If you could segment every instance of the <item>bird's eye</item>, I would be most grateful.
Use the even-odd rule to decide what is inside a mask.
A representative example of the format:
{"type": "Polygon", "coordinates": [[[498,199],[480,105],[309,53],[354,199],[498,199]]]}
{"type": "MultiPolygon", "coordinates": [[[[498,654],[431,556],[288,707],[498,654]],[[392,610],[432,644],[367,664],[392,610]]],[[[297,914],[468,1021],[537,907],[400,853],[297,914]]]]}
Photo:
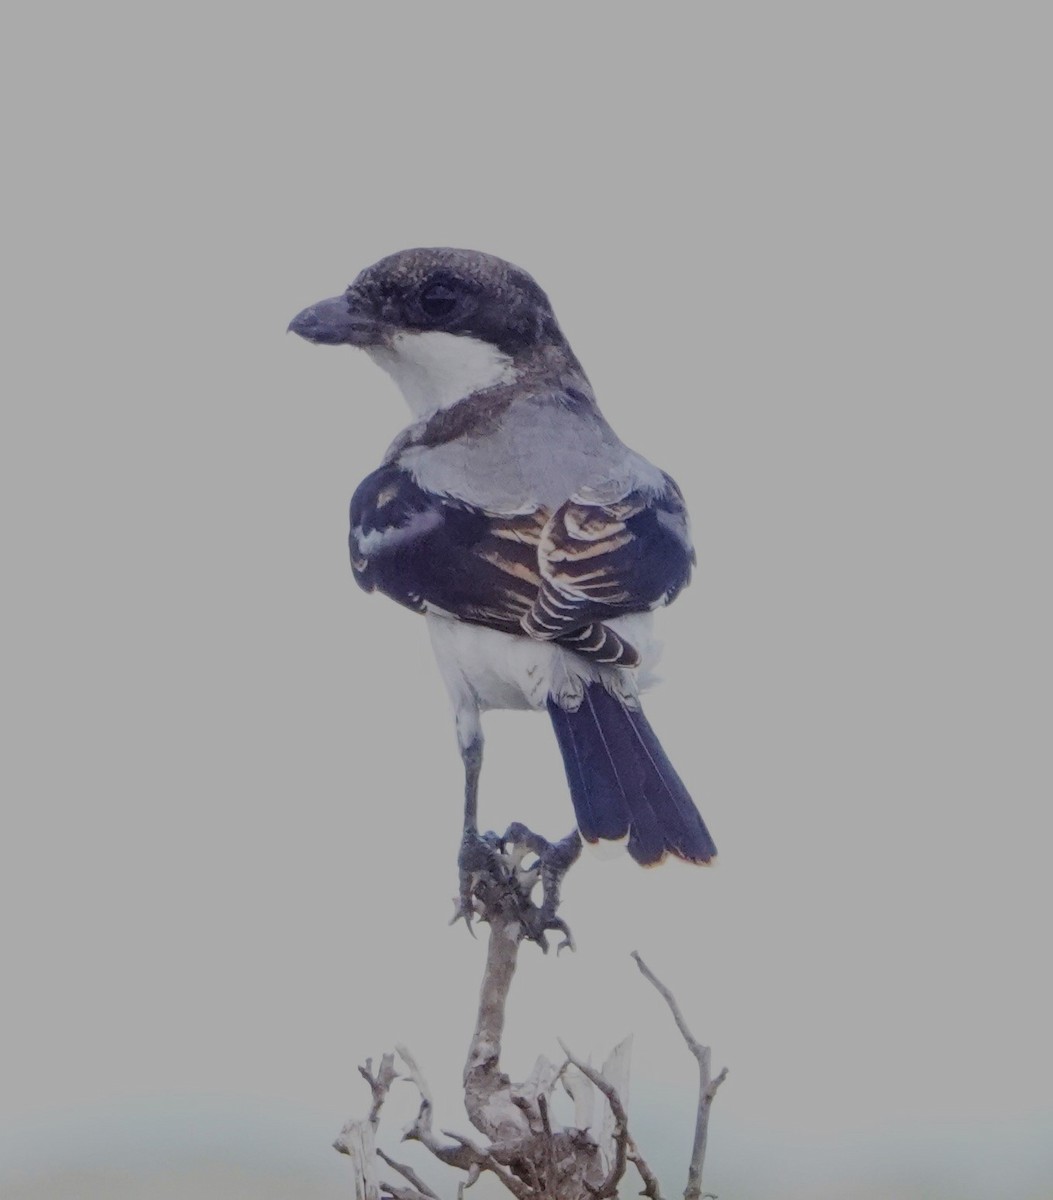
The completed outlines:
{"type": "Polygon", "coordinates": [[[422,292],[420,298],[420,304],[423,311],[429,318],[440,319],[450,314],[456,306],[458,301],[458,291],[448,283],[437,282],[429,285],[422,292]]]}

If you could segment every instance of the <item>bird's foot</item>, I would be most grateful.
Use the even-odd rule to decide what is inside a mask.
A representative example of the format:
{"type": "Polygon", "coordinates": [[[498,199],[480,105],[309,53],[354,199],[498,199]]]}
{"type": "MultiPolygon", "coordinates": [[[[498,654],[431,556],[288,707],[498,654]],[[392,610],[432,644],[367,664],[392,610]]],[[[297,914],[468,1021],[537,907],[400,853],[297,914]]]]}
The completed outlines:
{"type": "Polygon", "coordinates": [[[502,841],[496,833],[490,832],[481,835],[474,829],[465,829],[458,854],[459,888],[454,914],[450,922],[451,926],[463,919],[469,931],[473,933],[472,926],[473,918],[478,915],[485,920],[485,909],[481,903],[480,890],[488,880],[492,884],[500,881],[505,873],[502,863],[502,841]]]}
{"type": "Polygon", "coordinates": [[[566,947],[575,948],[569,925],[558,916],[562,879],[581,852],[581,842],[577,831],[553,844],[517,821],[501,836],[491,832],[481,835],[473,830],[465,831],[458,858],[460,887],[452,923],[463,919],[471,931],[473,917],[492,922],[495,917],[518,922],[522,938],[536,942],[546,953],[549,947],[546,934],[551,931],[562,935],[556,953],[566,947]],[[541,903],[535,903],[532,897],[539,883],[541,887],[541,903]]]}
{"type": "Polygon", "coordinates": [[[520,898],[520,914],[527,938],[535,942],[547,953],[549,946],[545,935],[549,930],[559,933],[562,939],[557,946],[557,954],[564,948],[575,949],[574,940],[569,927],[558,913],[563,878],[580,855],[582,843],[577,830],[553,844],[516,821],[508,829],[502,839],[506,856],[514,863],[516,880],[520,898]],[[539,882],[542,890],[541,905],[535,904],[530,896],[539,882]],[[529,855],[534,855],[533,861],[524,865],[529,855]]]}

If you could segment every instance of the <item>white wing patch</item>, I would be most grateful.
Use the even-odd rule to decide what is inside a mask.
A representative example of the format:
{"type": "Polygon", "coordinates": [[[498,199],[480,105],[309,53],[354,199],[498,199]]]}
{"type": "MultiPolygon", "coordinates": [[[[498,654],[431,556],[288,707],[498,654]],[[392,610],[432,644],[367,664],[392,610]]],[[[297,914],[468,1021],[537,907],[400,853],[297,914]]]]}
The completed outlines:
{"type": "Polygon", "coordinates": [[[385,527],[364,533],[359,526],[352,531],[358,553],[366,558],[379,551],[390,551],[416,539],[443,525],[443,516],[438,509],[429,509],[412,515],[404,524],[385,527]]]}

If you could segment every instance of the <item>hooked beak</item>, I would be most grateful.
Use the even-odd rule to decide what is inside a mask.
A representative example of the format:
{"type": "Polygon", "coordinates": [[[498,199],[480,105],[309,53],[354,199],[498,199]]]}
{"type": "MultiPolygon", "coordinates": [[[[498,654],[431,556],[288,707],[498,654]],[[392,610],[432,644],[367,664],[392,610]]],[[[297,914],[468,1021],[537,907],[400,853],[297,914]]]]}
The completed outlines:
{"type": "Polygon", "coordinates": [[[374,344],[381,340],[382,332],[379,325],[373,318],[355,310],[354,298],[350,292],[345,294],[320,301],[304,309],[290,323],[287,329],[311,342],[325,345],[348,344],[361,347],[374,344]]]}

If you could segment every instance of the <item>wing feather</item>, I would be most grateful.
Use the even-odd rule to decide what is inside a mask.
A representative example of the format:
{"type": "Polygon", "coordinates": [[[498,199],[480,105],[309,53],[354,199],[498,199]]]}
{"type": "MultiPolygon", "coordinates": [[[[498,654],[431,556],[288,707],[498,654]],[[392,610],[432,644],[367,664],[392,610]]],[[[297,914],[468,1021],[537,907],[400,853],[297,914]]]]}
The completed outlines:
{"type": "Polygon", "coordinates": [[[535,600],[540,586],[537,549],[544,523],[544,513],[505,516],[485,512],[458,501],[424,491],[402,468],[389,464],[372,473],[357,489],[351,504],[350,553],[355,580],[367,591],[378,590],[417,612],[436,611],[508,632],[522,633],[520,621],[535,600]]]}
{"type": "Polygon", "coordinates": [[[673,480],[665,475],[666,488],[657,494],[640,488],[616,503],[597,504],[576,496],[559,508],[547,523],[538,548],[541,584],[538,596],[522,623],[527,632],[538,638],[570,642],[571,633],[626,613],[651,610],[670,602],[689,581],[694,559],[683,496],[673,480]]]}
{"type": "Polygon", "coordinates": [[[415,611],[440,613],[507,632],[559,643],[597,662],[633,667],[640,660],[636,650],[604,622],[625,613],[645,611],[669,602],[688,581],[694,559],[682,496],[671,478],[661,493],[639,489],[616,503],[600,504],[575,496],[550,516],[544,509],[511,515],[487,512],[458,500],[426,492],[403,468],[388,463],[363,481],[351,502],[350,552],[355,579],[367,591],[378,590],[415,611]]]}

